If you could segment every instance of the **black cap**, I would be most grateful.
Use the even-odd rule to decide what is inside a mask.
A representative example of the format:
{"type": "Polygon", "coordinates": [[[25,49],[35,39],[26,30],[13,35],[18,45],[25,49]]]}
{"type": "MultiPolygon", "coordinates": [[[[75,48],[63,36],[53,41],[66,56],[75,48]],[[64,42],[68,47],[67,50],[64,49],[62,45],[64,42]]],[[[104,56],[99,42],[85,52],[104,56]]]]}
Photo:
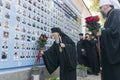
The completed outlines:
{"type": "Polygon", "coordinates": [[[83,36],[83,33],[78,34],[81,36],[83,36]]]}
{"type": "Polygon", "coordinates": [[[57,27],[53,27],[55,28],[51,28],[51,32],[53,33],[56,32],[61,33],[61,29],[57,27]]]}

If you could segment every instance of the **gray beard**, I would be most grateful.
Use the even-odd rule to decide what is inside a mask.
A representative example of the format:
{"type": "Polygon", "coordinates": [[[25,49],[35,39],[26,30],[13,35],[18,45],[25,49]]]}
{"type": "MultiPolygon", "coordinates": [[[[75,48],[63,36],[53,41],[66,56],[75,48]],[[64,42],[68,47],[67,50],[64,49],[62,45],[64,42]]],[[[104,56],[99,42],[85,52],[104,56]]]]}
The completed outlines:
{"type": "Polygon", "coordinates": [[[107,14],[101,11],[101,13],[104,19],[108,18],[107,17],[107,14]]]}
{"type": "Polygon", "coordinates": [[[60,43],[59,39],[58,38],[57,40],[54,41],[58,44],[60,43]]]}

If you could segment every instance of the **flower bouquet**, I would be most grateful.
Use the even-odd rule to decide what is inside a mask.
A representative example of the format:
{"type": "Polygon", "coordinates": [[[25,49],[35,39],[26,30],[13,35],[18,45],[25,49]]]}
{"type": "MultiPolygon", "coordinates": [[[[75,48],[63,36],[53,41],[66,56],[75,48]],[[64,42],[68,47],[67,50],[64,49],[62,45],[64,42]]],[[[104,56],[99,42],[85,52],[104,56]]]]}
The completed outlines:
{"type": "Polygon", "coordinates": [[[45,49],[45,46],[47,42],[48,37],[44,34],[41,34],[37,41],[38,45],[38,49],[39,49],[37,57],[37,61],[40,62],[41,53],[42,52],[40,51],[45,49]]]}
{"type": "Polygon", "coordinates": [[[40,58],[42,55],[41,54],[41,50],[43,50],[45,46],[45,45],[47,42],[47,38],[48,38],[45,34],[41,34],[37,41],[39,50],[38,49],[37,59],[35,61],[33,66],[31,70],[33,71],[30,73],[35,74],[39,74],[39,69],[38,65],[40,62],[40,58]]]}
{"type": "Polygon", "coordinates": [[[100,25],[98,22],[99,21],[99,17],[97,16],[93,16],[85,18],[86,22],[86,26],[90,32],[91,32],[93,36],[96,36],[96,33],[99,31],[100,25]]]}

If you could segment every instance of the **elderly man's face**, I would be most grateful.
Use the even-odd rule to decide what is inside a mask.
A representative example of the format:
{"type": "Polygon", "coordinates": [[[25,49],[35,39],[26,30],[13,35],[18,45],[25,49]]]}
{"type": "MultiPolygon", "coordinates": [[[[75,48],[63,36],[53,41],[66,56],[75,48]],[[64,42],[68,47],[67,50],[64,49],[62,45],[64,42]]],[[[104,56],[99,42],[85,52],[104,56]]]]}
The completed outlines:
{"type": "Polygon", "coordinates": [[[59,33],[57,32],[56,32],[52,33],[52,34],[55,40],[58,40],[59,38],[59,33]]]}
{"type": "Polygon", "coordinates": [[[104,19],[105,18],[107,17],[106,8],[107,10],[107,5],[102,6],[100,7],[100,11],[104,19]]]}

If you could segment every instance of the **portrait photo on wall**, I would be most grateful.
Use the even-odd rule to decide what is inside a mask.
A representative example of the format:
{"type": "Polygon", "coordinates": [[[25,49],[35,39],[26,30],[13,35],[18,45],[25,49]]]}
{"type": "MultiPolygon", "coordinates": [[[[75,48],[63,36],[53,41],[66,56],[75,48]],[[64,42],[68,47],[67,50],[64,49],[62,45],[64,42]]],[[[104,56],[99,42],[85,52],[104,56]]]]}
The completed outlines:
{"type": "Polygon", "coordinates": [[[7,52],[6,51],[2,51],[1,57],[1,61],[7,61],[7,52]]]}
{"type": "Polygon", "coordinates": [[[10,2],[6,2],[6,8],[9,9],[11,8],[10,2]]]}
{"type": "Polygon", "coordinates": [[[26,55],[26,59],[30,59],[30,52],[27,52],[26,55]]]}
{"type": "Polygon", "coordinates": [[[25,53],[22,51],[20,55],[20,60],[24,60],[25,58],[25,53]]]}
{"type": "Polygon", "coordinates": [[[19,34],[16,34],[15,36],[15,40],[19,40],[19,34]]]}
{"type": "Polygon", "coordinates": [[[10,19],[10,13],[8,12],[5,13],[5,18],[10,19]]]}
{"type": "Polygon", "coordinates": [[[31,58],[35,58],[36,57],[34,52],[32,52],[32,54],[31,58]]]}
{"type": "Polygon", "coordinates": [[[2,44],[2,49],[8,49],[8,42],[7,41],[3,41],[2,44]]]}
{"type": "Polygon", "coordinates": [[[19,24],[17,24],[15,30],[18,31],[20,30],[20,28],[19,24]]]}
{"type": "Polygon", "coordinates": [[[5,31],[3,33],[3,37],[6,38],[10,37],[9,36],[9,32],[5,31]]]}
{"type": "Polygon", "coordinates": [[[8,20],[6,20],[4,26],[5,28],[9,28],[9,24],[8,20]]]}
{"type": "Polygon", "coordinates": [[[14,49],[19,49],[19,45],[18,42],[15,42],[14,45],[14,49]]]}
{"type": "Polygon", "coordinates": [[[21,49],[25,49],[25,44],[23,42],[21,45],[21,49]]]}
{"type": "Polygon", "coordinates": [[[18,52],[14,52],[13,57],[14,60],[18,60],[18,52]]]}

